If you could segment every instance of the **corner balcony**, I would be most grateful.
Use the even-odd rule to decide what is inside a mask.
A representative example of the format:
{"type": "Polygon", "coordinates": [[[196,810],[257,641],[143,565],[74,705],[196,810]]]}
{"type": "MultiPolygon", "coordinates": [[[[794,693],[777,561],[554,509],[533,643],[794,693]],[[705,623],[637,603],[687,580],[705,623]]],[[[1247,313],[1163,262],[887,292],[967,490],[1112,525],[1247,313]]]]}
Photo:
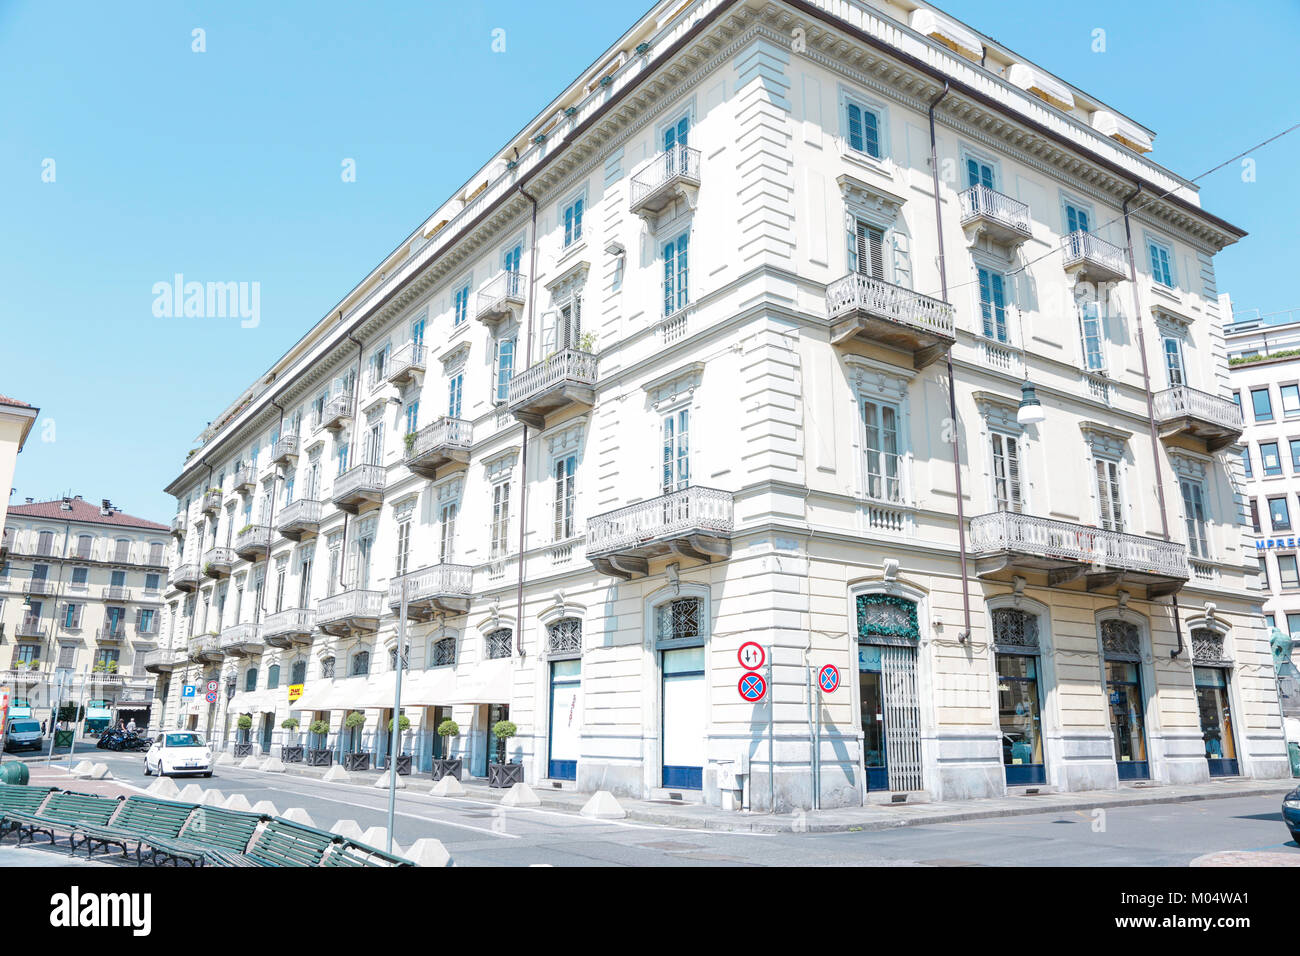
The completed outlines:
{"type": "Polygon", "coordinates": [[[225,657],[221,647],[221,640],[218,634],[213,633],[195,636],[189,639],[187,647],[188,660],[195,663],[220,663],[225,657]]]}
{"type": "Polygon", "coordinates": [[[389,363],[386,379],[388,383],[401,387],[419,379],[426,370],[426,350],[424,346],[408,342],[393,353],[389,363]]]}
{"type": "Polygon", "coordinates": [[[234,625],[223,630],[220,635],[220,647],[223,654],[245,657],[262,653],[263,647],[260,632],[261,624],[249,622],[234,625]]]}
{"type": "Polygon", "coordinates": [[[27,595],[53,595],[55,588],[54,583],[45,578],[37,578],[33,577],[28,579],[23,588],[23,593],[27,595]]]}
{"type": "Polygon", "coordinates": [[[588,520],[586,530],[586,556],[601,573],[629,579],[648,574],[649,558],[674,554],[705,561],[724,560],[731,555],[734,493],[703,487],[691,487],[602,514],[588,520]]]}
{"type": "Polygon", "coordinates": [[[245,494],[255,491],[257,482],[255,469],[253,465],[247,464],[240,467],[234,474],[232,487],[234,492],[245,494]]]}
{"type": "Polygon", "coordinates": [[[271,454],[271,461],[274,466],[288,466],[299,458],[299,439],[297,435],[284,435],[274,444],[271,454]]]}
{"type": "Polygon", "coordinates": [[[271,539],[271,528],[267,525],[251,525],[240,531],[236,537],[233,550],[238,557],[245,561],[253,562],[266,557],[271,539]]]}
{"type": "Polygon", "coordinates": [[[205,576],[217,580],[228,577],[236,559],[233,549],[224,547],[210,548],[204,553],[202,561],[202,571],[205,576]]]}
{"type": "Polygon", "coordinates": [[[315,535],[318,531],[322,513],[323,502],[309,499],[300,499],[290,503],[284,507],[278,516],[276,526],[278,533],[289,540],[297,542],[310,535],[315,535]]]}
{"type": "Polygon", "coordinates": [[[1129,264],[1126,250],[1104,240],[1091,232],[1075,231],[1064,236],[1064,270],[1095,283],[1119,282],[1129,278],[1129,264]]]}
{"type": "Polygon", "coordinates": [[[40,624],[40,619],[34,616],[28,616],[21,619],[15,627],[15,636],[19,639],[30,640],[43,639],[45,635],[45,628],[40,624]]]}
{"type": "Polygon", "coordinates": [[[525,303],[526,287],[526,279],[520,272],[511,271],[502,273],[487,283],[477,295],[476,302],[476,317],[479,321],[491,326],[521,314],[525,303]]]}
{"type": "Polygon", "coordinates": [[[164,674],[171,673],[176,666],[182,666],[184,661],[178,662],[176,652],[171,649],[153,649],[140,654],[140,659],[144,672],[152,674],[164,674]]]}
{"type": "Polygon", "coordinates": [[[122,603],[127,602],[132,600],[132,594],[131,589],[123,586],[108,585],[103,587],[101,593],[102,599],[109,602],[122,603]]]}
{"type": "Polygon", "coordinates": [[[352,420],[352,412],[353,398],[351,392],[345,392],[333,396],[325,404],[320,427],[330,431],[337,431],[341,429],[352,420]]]}
{"type": "Polygon", "coordinates": [[[511,379],[508,394],[508,409],[515,419],[537,429],[544,428],[546,415],[572,406],[591,406],[595,401],[596,360],[594,355],[574,348],[567,348],[551,356],[511,379]]]}
{"type": "Polygon", "coordinates": [[[262,624],[261,637],[265,644],[286,649],[295,644],[310,644],[315,623],[316,611],[309,609],[295,609],[284,610],[268,615],[262,624]]]}
{"type": "Polygon", "coordinates": [[[186,516],[183,514],[178,514],[171,519],[170,528],[170,533],[174,536],[179,538],[184,535],[186,527],[186,516]]]}
{"type": "Polygon", "coordinates": [[[455,615],[466,613],[469,608],[472,579],[472,568],[464,565],[441,564],[410,573],[389,583],[387,598],[389,608],[394,614],[400,611],[402,581],[406,580],[408,617],[416,621],[427,621],[439,612],[455,615]]]}
{"type": "Polygon", "coordinates": [[[386,480],[386,474],[382,465],[365,464],[353,467],[335,479],[332,500],[335,506],[350,514],[357,514],[363,509],[382,502],[386,480]]]}
{"type": "Polygon", "coordinates": [[[210,516],[218,514],[222,506],[222,493],[221,489],[209,489],[203,496],[200,507],[203,513],[210,516]]]}
{"type": "Polygon", "coordinates": [[[384,609],[385,592],[353,589],[320,600],[316,613],[316,627],[329,636],[347,636],[357,633],[376,631],[384,609]]]}
{"type": "Polygon", "coordinates": [[[199,566],[192,563],[180,564],[173,572],[169,580],[169,585],[177,590],[191,592],[197,589],[200,581],[199,566]]]}
{"type": "Polygon", "coordinates": [[[1177,386],[1153,394],[1153,406],[1161,438],[1187,436],[1203,441],[1207,452],[1214,452],[1238,441],[1244,430],[1244,421],[1241,409],[1231,400],[1183,386],[1177,386]]]}
{"type": "Polygon", "coordinates": [[[1190,577],[1187,548],[1181,543],[1011,512],[1000,512],[973,517],[970,526],[970,551],[980,578],[1028,572],[1046,574],[1048,586],[1057,587],[1082,578],[1087,590],[1129,583],[1145,584],[1149,600],[1178,592],[1190,577]]]}
{"type": "Polygon", "coordinates": [[[983,234],[996,243],[1015,248],[1032,237],[1029,205],[979,184],[959,194],[961,222],[964,229],[976,236],[983,234]]]}
{"type": "Polygon", "coordinates": [[[98,630],[96,634],[96,639],[98,644],[120,645],[126,636],[126,629],[124,625],[120,624],[115,627],[107,625],[102,625],[98,630]]]}
{"type": "Polygon", "coordinates": [[[630,211],[644,219],[652,219],[681,198],[693,209],[701,180],[701,151],[685,146],[676,146],[655,156],[647,166],[632,177],[630,189],[630,211]]]}
{"type": "Polygon", "coordinates": [[[955,341],[953,306],[866,274],[852,273],[828,285],[826,293],[828,315],[831,323],[831,343],[838,345],[856,338],[869,344],[888,347],[909,354],[913,369],[921,370],[944,355],[955,341]]]}
{"type": "Polygon", "coordinates": [[[470,447],[472,442],[472,422],[444,416],[414,434],[408,443],[403,459],[406,467],[414,473],[433,480],[439,467],[452,462],[468,464],[470,447]]]}

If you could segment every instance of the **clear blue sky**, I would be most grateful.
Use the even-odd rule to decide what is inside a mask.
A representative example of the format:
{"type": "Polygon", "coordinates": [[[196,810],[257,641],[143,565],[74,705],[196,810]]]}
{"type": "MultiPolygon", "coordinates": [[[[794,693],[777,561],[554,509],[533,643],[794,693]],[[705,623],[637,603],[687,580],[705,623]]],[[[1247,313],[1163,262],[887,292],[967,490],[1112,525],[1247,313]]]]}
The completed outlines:
{"type": "MultiPolygon", "coordinates": [[[[643,3],[429,2],[59,2],[0,0],[0,215],[0,391],[39,405],[55,440],[38,427],[19,459],[12,502],[69,493],[111,500],[128,511],[167,521],[175,503],[160,490],[176,473],[193,436],[647,8],[643,3]],[[154,318],[152,287],[179,272],[189,279],[260,282],[260,326],[246,330],[237,320],[154,318]],[[506,30],[506,53],[491,52],[492,29],[506,30]],[[205,29],[207,53],[191,52],[194,28],[205,29]],[[339,177],[344,158],[356,160],[356,183],[339,177]],[[55,182],[41,182],[45,159],[54,159],[55,182]]],[[[1154,159],[1190,178],[1300,119],[1291,94],[1300,6],[1295,0],[1263,0],[1246,11],[1203,0],[1097,0],[1086,7],[1029,0],[949,0],[943,8],[1158,132],[1154,159]],[[1106,30],[1107,52],[1091,52],[1095,28],[1106,30]]],[[[1257,181],[1244,184],[1236,167],[1203,182],[1202,204],[1253,234],[1219,257],[1219,281],[1239,308],[1280,309],[1300,305],[1295,283],[1299,132],[1257,154],[1257,181]]]]}

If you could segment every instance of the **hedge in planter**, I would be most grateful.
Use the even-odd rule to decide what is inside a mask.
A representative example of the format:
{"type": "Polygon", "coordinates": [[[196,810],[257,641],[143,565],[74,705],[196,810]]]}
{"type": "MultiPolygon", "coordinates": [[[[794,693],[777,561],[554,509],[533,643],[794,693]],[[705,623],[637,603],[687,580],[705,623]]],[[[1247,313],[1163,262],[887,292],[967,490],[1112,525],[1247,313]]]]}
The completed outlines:
{"type": "MultiPolygon", "coordinates": [[[[396,770],[399,775],[409,775],[411,771],[412,755],[403,751],[396,756],[396,770]]],[[[411,725],[410,717],[402,713],[396,721],[390,720],[389,731],[391,736],[395,728],[399,734],[409,732],[411,725]]],[[[396,742],[392,740],[390,736],[389,749],[390,756],[396,748],[396,742]]],[[[387,768],[387,762],[384,767],[387,768]]]]}
{"type": "MultiPolygon", "coordinates": [[[[367,752],[357,751],[349,751],[343,755],[343,765],[345,769],[350,771],[359,770],[368,770],[370,766],[371,754],[367,752]]],[[[344,728],[349,731],[353,731],[363,727],[366,721],[364,713],[355,711],[348,714],[344,721],[344,728]]]]}
{"type": "Polygon", "coordinates": [[[298,744],[296,732],[300,722],[294,717],[290,717],[281,722],[281,728],[288,731],[288,737],[292,739],[292,743],[288,738],[282,745],[281,752],[281,760],[286,763],[294,763],[303,762],[304,748],[298,744]]]}
{"type": "MultiPolygon", "coordinates": [[[[333,762],[333,752],[325,746],[320,747],[309,747],[306,752],[307,766],[331,766],[333,762]]],[[[316,743],[326,744],[330,726],[328,721],[318,720],[310,724],[308,730],[316,739],[316,743]]]]}
{"type": "MultiPolygon", "coordinates": [[[[442,759],[436,759],[432,761],[432,779],[436,781],[441,779],[445,776],[451,776],[459,780],[462,775],[462,759],[446,757],[442,759]]],[[[436,727],[436,732],[444,741],[444,754],[451,754],[451,738],[459,737],[459,725],[454,720],[445,719],[436,727]]]]}
{"type": "MultiPolygon", "coordinates": [[[[488,770],[489,786],[496,788],[508,788],[523,780],[523,768],[521,763],[502,761],[489,762],[488,770]]],[[[493,725],[492,731],[500,749],[499,756],[504,756],[504,749],[507,741],[518,733],[517,727],[512,721],[502,720],[493,725]]]]}
{"type": "Polygon", "coordinates": [[[239,733],[239,738],[234,746],[234,757],[245,757],[252,754],[253,744],[247,737],[253,725],[252,717],[247,714],[241,714],[236,721],[236,727],[239,733]]]}

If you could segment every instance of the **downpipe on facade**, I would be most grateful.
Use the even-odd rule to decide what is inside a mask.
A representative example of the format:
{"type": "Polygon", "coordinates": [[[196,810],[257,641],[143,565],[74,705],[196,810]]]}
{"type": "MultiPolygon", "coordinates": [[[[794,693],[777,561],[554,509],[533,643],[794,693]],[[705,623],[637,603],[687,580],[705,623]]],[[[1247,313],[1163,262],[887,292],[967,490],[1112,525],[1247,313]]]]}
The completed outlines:
{"type": "MultiPolygon", "coordinates": [[[[520,658],[524,655],[522,639],[524,622],[523,611],[525,572],[526,523],[528,495],[528,447],[529,427],[524,423],[521,441],[521,462],[519,536],[516,619],[515,624],[515,645],[520,658]]],[[[537,226],[537,200],[525,190],[522,182],[518,188],[519,193],[531,203],[529,289],[527,306],[525,362],[531,362],[536,282],[537,226]]],[[[519,358],[517,354],[513,358],[517,364],[519,358]]]]}

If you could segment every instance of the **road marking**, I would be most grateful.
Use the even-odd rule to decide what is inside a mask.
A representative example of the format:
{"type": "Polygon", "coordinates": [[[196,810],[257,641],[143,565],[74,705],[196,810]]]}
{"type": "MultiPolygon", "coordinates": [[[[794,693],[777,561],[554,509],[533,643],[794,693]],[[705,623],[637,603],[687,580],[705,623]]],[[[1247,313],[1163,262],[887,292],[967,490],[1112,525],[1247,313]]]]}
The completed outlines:
{"type": "MultiPolygon", "coordinates": [[[[440,818],[395,811],[395,815],[488,834],[506,839],[519,839],[520,835],[506,833],[482,827],[450,821],[440,818]]],[[[273,787],[264,787],[264,789],[289,795],[308,796],[313,799],[357,807],[355,802],[312,794],[304,794],[273,787]]],[[[363,806],[359,808],[385,814],[386,808],[363,806]]]]}

